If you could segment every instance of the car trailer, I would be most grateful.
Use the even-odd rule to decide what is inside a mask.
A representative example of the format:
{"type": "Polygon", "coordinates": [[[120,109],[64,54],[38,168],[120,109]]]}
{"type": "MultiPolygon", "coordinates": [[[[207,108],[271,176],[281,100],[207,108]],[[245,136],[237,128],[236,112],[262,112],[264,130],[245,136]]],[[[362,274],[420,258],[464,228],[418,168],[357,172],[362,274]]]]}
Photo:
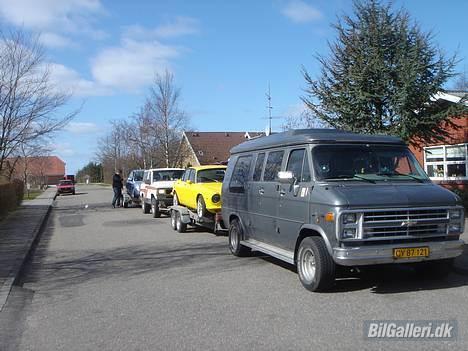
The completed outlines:
{"type": "Polygon", "coordinates": [[[199,217],[197,213],[192,211],[186,207],[179,205],[169,207],[171,219],[171,227],[180,233],[186,232],[188,225],[194,226],[198,226],[206,228],[212,231],[216,235],[227,235],[227,229],[223,226],[222,216],[220,212],[213,215],[209,217],[199,217]]]}

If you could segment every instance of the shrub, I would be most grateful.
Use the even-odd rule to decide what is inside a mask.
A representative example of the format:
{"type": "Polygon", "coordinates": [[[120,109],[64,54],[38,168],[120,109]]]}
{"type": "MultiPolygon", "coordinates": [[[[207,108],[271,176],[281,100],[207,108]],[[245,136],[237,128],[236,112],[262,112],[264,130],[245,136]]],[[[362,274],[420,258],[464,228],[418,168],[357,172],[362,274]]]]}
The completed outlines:
{"type": "Polygon", "coordinates": [[[15,189],[16,199],[16,204],[18,207],[21,203],[23,199],[24,195],[24,182],[18,179],[14,179],[12,183],[15,189]]]}
{"type": "Polygon", "coordinates": [[[455,189],[451,189],[451,191],[452,191],[459,196],[462,200],[463,205],[466,211],[468,211],[468,190],[464,190],[457,188],[455,189]]]}
{"type": "Polygon", "coordinates": [[[24,185],[22,181],[18,180],[14,180],[12,183],[8,183],[0,184],[0,216],[4,216],[10,211],[14,210],[20,205],[23,197],[24,189],[24,185]]]}

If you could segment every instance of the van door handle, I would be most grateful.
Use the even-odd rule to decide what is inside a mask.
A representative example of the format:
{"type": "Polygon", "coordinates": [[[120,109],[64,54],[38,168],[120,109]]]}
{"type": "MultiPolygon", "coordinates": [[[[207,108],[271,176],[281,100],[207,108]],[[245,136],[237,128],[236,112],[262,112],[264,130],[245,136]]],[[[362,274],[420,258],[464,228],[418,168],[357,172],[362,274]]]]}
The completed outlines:
{"type": "Polygon", "coordinates": [[[264,194],[264,189],[263,188],[259,190],[259,194],[262,195],[264,194]]]}

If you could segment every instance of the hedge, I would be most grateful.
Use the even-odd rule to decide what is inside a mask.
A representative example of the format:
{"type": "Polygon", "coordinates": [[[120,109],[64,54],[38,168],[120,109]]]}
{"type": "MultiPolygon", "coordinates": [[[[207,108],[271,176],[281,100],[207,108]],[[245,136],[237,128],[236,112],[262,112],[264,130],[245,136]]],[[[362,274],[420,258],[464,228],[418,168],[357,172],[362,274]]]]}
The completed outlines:
{"type": "Polygon", "coordinates": [[[4,216],[10,211],[14,210],[20,205],[24,195],[24,185],[22,181],[18,180],[14,180],[10,183],[0,184],[0,216],[4,216]]]}
{"type": "MultiPolygon", "coordinates": [[[[451,191],[452,191],[459,196],[462,200],[465,210],[468,211],[468,190],[455,189],[451,189],[451,191]]],[[[465,215],[467,215],[466,213],[465,215]]]]}

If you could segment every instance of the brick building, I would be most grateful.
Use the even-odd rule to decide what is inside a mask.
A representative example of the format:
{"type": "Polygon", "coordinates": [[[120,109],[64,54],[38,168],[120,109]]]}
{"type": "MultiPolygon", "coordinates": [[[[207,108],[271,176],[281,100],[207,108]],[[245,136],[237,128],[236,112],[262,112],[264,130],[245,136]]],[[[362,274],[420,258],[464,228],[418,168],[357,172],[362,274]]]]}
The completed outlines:
{"type": "Polygon", "coordinates": [[[7,160],[7,167],[13,168],[12,173],[13,174],[12,178],[17,178],[22,180],[27,182],[32,186],[54,185],[58,184],[59,180],[64,178],[65,172],[65,162],[56,156],[39,156],[35,157],[25,157],[11,158],[7,160]]]}
{"type": "MultiPolygon", "coordinates": [[[[468,190],[468,115],[454,116],[451,121],[459,127],[453,128],[448,127],[449,136],[442,142],[434,144],[429,144],[418,147],[411,146],[410,148],[428,175],[434,182],[447,187],[468,190]]],[[[443,103],[457,103],[468,94],[468,92],[458,91],[450,91],[438,94],[436,98],[443,103]]]]}

